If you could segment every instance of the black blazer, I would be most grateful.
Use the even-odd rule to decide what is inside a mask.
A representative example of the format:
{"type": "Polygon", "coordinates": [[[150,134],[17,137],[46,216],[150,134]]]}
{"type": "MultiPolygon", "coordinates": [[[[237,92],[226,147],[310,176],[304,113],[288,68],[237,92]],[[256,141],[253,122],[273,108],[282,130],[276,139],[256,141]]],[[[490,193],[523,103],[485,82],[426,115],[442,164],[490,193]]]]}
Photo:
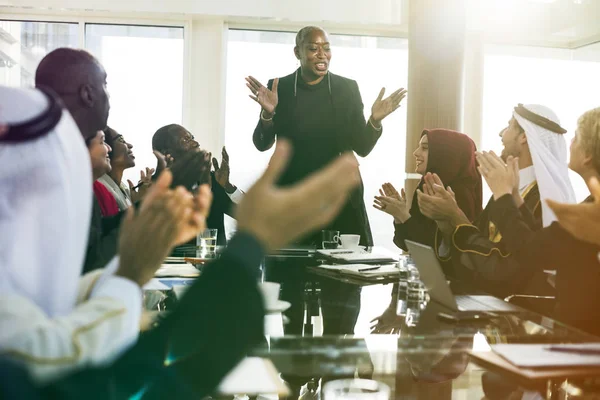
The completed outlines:
{"type": "MultiPolygon", "coordinates": [[[[363,105],[359,89],[356,81],[337,75],[329,73],[331,96],[334,113],[333,118],[336,129],[334,133],[340,154],[347,151],[355,151],[360,157],[365,157],[371,152],[382,133],[382,130],[377,130],[365,120],[363,112],[363,105]]],[[[287,137],[289,132],[294,130],[293,124],[295,119],[296,104],[295,87],[295,72],[279,79],[278,90],[278,104],[273,120],[273,126],[265,129],[259,119],[253,135],[253,141],[258,151],[266,151],[272,147],[277,137],[287,137]]],[[[369,246],[373,244],[372,236],[363,197],[364,193],[364,187],[362,181],[358,188],[354,190],[350,197],[350,202],[356,215],[362,240],[369,246]]],[[[272,89],[273,80],[269,80],[267,88],[272,89]]],[[[307,155],[307,162],[310,162],[310,155],[307,155]]]]}

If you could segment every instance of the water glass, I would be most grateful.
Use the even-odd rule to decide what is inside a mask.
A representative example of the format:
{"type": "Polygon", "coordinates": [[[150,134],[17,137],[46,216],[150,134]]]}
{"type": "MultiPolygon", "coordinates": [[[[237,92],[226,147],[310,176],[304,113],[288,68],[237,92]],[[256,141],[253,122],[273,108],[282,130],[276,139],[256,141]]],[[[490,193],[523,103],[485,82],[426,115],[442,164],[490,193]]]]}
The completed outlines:
{"type": "Polygon", "coordinates": [[[362,379],[345,379],[343,380],[335,380],[326,383],[323,390],[324,400],[389,400],[390,396],[390,389],[388,385],[374,380],[362,379]]]}
{"type": "Polygon", "coordinates": [[[197,236],[197,257],[205,259],[208,258],[216,258],[216,254],[217,240],[218,229],[207,229],[203,232],[197,236]]]}
{"type": "Polygon", "coordinates": [[[325,249],[337,249],[340,242],[340,233],[339,231],[327,230],[323,230],[322,233],[322,248],[325,249]]]}

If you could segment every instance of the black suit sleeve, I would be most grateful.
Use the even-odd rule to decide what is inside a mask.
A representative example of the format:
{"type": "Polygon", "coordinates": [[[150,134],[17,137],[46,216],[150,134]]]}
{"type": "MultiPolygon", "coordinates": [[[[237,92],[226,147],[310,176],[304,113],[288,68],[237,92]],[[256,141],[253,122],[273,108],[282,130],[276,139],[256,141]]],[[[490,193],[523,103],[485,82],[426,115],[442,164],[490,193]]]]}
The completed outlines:
{"type": "Polygon", "coordinates": [[[234,217],[235,203],[231,199],[225,190],[216,180],[213,173],[212,175],[212,184],[213,200],[212,205],[215,209],[215,211],[219,211],[220,213],[229,215],[230,217],[234,217]]]}
{"type": "MultiPolygon", "coordinates": [[[[264,127],[261,120],[259,114],[259,120],[253,134],[253,142],[256,148],[260,151],[265,151],[271,148],[275,142],[275,139],[277,135],[277,121],[278,117],[276,113],[273,119],[273,123],[269,128],[264,127]]],[[[273,80],[269,80],[267,86],[269,90],[272,90],[273,80]]]]}
{"type": "Polygon", "coordinates": [[[182,298],[177,307],[157,328],[140,337],[139,341],[115,362],[110,366],[86,369],[55,382],[44,388],[45,399],[127,399],[143,393],[142,399],[161,399],[166,398],[191,399],[201,398],[213,392],[224,377],[245,355],[250,349],[264,338],[263,327],[264,309],[262,299],[257,287],[257,280],[260,264],[264,256],[264,250],[256,239],[240,231],[231,241],[220,259],[206,266],[202,274],[182,298]],[[166,359],[173,360],[166,368],[166,359]]]}
{"type": "Polygon", "coordinates": [[[430,246],[434,246],[435,237],[437,228],[437,224],[432,220],[423,216],[422,214],[419,214],[411,217],[404,223],[400,224],[394,224],[395,229],[394,238],[394,243],[400,248],[406,251],[408,251],[405,241],[407,239],[412,241],[430,246]]]}
{"type": "Polygon", "coordinates": [[[383,129],[377,130],[368,122],[364,119],[364,108],[358,85],[355,81],[351,81],[350,86],[351,95],[349,99],[350,103],[350,122],[348,127],[351,141],[351,149],[362,157],[367,156],[372,150],[383,132],[383,129]]]}

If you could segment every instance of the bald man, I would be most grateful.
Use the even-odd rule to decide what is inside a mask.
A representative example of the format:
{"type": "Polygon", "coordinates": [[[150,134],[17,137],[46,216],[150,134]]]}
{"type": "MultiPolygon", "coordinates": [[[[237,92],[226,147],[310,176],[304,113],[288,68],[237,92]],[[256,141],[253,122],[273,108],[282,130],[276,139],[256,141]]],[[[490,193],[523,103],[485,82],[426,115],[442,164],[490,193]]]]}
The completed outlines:
{"type": "MultiPolygon", "coordinates": [[[[35,81],[36,87],[46,87],[58,94],[75,121],[85,141],[89,145],[99,131],[106,128],[110,107],[109,97],[106,85],[107,74],[100,62],[92,55],[85,50],[68,48],[58,48],[45,56],[40,63],[36,71],[35,81]]],[[[92,218],[87,251],[83,269],[84,273],[96,269],[105,267],[117,252],[118,231],[122,214],[108,218],[103,218],[98,202],[94,196],[92,218]]]]}
{"type": "Polygon", "coordinates": [[[44,86],[50,88],[59,95],[76,122],[86,142],[92,139],[98,131],[106,128],[110,108],[109,97],[106,86],[107,73],[98,60],[85,50],[68,48],[59,48],[49,53],[40,63],[36,71],[35,82],[37,87],[44,86]]]}

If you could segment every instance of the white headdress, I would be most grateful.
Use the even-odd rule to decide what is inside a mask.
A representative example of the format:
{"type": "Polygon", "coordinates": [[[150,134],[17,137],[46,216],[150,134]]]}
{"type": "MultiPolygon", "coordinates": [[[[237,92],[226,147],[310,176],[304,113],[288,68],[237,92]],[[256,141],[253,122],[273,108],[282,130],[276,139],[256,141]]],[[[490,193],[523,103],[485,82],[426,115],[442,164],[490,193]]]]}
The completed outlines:
{"type": "MultiPolygon", "coordinates": [[[[14,293],[31,299],[51,317],[61,316],[71,312],[76,300],[77,290],[88,238],[92,199],[92,180],[89,155],[81,135],[69,112],[59,109],[56,119],[58,123],[45,134],[22,141],[12,141],[0,140],[0,229],[2,236],[0,243],[0,291],[4,294],[14,293]]],[[[52,97],[33,89],[20,89],[0,86],[0,124],[15,127],[29,124],[55,104],[52,97]]]]}
{"type": "Polygon", "coordinates": [[[560,122],[557,116],[552,110],[545,106],[532,104],[528,105],[519,105],[512,114],[525,132],[533,163],[536,178],[539,189],[542,209],[543,227],[548,226],[557,219],[554,214],[544,200],[549,199],[565,203],[572,203],[576,201],[568,174],[567,147],[564,135],[567,131],[560,127],[560,122]]]}

